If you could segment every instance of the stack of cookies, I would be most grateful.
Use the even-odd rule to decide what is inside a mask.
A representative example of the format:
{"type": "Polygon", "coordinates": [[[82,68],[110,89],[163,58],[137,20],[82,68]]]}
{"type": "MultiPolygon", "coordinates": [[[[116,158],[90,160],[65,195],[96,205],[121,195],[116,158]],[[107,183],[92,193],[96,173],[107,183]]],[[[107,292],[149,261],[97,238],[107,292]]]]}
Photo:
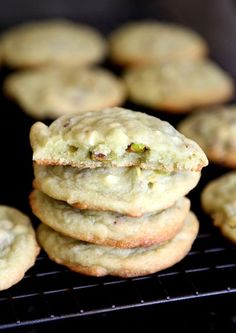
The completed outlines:
{"type": "Polygon", "coordinates": [[[202,167],[206,166],[208,162],[204,153],[194,141],[188,139],[177,131],[168,123],[140,112],[135,112],[118,107],[85,113],[75,116],[63,116],[54,121],[49,127],[39,121],[31,127],[30,137],[33,153],[35,178],[33,183],[35,188],[29,197],[33,212],[42,222],[37,232],[39,242],[51,259],[80,273],[97,276],[114,275],[125,277],[150,274],[171,266],[183,258],[189,251],[198,232],[198,222],[194,214],[190,211],[190,202],[184,196],[197,185],[202,167]]]}

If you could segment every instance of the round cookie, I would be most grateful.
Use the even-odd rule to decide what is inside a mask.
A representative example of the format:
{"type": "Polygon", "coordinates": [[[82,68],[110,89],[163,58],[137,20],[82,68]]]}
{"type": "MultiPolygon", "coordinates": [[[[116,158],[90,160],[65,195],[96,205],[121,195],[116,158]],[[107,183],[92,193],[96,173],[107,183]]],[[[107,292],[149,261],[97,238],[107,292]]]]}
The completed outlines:
{"type": "Polygon", "coordinates": [[[193,61],[185,60],[158,65],[146,66],[145,67],[130,69],[125,73],[124,77],[128,90],[128,95],[131,101],[151,108],[176,113],[189,112],[192,108],[219,103],[229,100],[233,96],[234,88],[234,84],[233,80],[227,73],[214,63],[209,60],[193,61]]]}
{"type": "Polygon", "coordinates": [[[162,243],[174,237],[178,231],[182,228],[184,220],[189,211],[190,205],[190,201],[186,198],[179,199],[174,205],[167,209],[158,213],[146,214],[139,218],[134,218],[126,216],[113,212],[104,212],[85,210],[81,210],[71,207],[64,202],[53,199],[35,189],[30,196],[30,202],[33,213],[44,223],[56,231],[70,237],[88,242],[110,246],[114,247],[129,248],[141,246],[149,246],[155,243],[162,243]]]}
{"type": "Polygon", "coordinates": [[[89,112],[75,116],[63,116],[54,121],[49,127],[40,122],[36,122],[32,127],[30,133],[30,139],[33,152],[33,160],[42,165],[68,165],[85,168],[139,166],[146,169],[156,169],[170,172],[173,171],[199,171],[208,164],[205,154],[195,142],[185,137],[167,122],[140,112],[135,112],[127,109],[114,107],[101,110],[98,112],[89,112]]]}
{"type": "Polygon", "coordinates": [[[210,161],[227,167],[236,168],[236,143],[235,139],[236,135],[236,105],[231,105],[229,106],[218,106],[218,107],[202,109],[197,111],[183,120],[178,126],[178,130],[185,135],[193,139],[199,144],[206,154],[210,161]]]}
{"type": "Polygon", "coordinates": [[[193,213],[189,213],[181,230],[173,239],[168,242],[161,245],[153,245],[149,247],[140,247],[132,249],[121,249],[109,247],[83,242],[61,235],[52,229],[42,224],[38,227],[37,235],[40,243],[50,258],[58,263],[66,266],[72,270],[84,274],[97,276],[112,275],[124,277],[130,277],[146,275],[162,270],[173,265],[183,259],[191,249],[192,244],[197,236],[199,225],[197,219],[193,213]]]}
{"type": "Polygon", "coordinates": [[[236,182],[236,172],[229,172],[218,178],[210,182],[205,188],[202,193],[201,198],[202,206],[206,213],[208,213],[213,219],[214,225],[220,228],[222,234],[231,240],[236,242],[236,182]]]}
{"type": "Polygon", "coordinates": [[[16,209],[11,207],[1,205],[0,208],[0,291],[9,288],[21,280],[28,269],[34,265],[37,256],[39,252],[39,247],[36,241],[35,233],[31,225],[29,218],[16,209]]]}
{"type": "Polygon", "coordinates": [[[33,186],[54,199],[65,201],[69,204],[81,209],[112,211],[125,215],[136,217],[140,216],[146,213],[160,211],[173,205],[176,200],[185,195],[196,186],[200,177],[200,172],[181,172],[169,174],[151,170],[143,170],[137,167],[119,168],[108,168],[80,169],[68,166],[42,166],[35,164],[34,166],[35,178],[33,186]]]}
{"type": "Polygon", "coordinates": [[[24,111],[36,119],[52,118],[56,118],[65,114],[77,114],[89,111],[95,111],[106,107],[119,105],[123,103],[126,96],[126,92],[124,84],[113,73],[101,68],[82,68],[81,67],[60,67],[42,68],[20,72],[12,74],[5,80],[4,89],[6,94],[17,101],[24,111]]]}
{"type": "Polygon", "coordinates": [[[168,23],[162,23],[154,21],[141,21],[126,24],[119,28],[110,35],[110,58],[116,63],[123,66],[137,66],[149,64],[158,64],[180,59],[198,59],[204,57],[208,51],[208,47],[202,37],[195,32],[185,27],[179,25],[168,23]]]}
{"type": "Polygon", "coordinates": [[[3,57],[3,61],[8,65],[12,67],[36,67],[46,65],[61,65],[65,66],[78,65],[82,66],[97,63],[104,59],[106,52],[106,43],[103,37],[93,28],[83,24],[79,24],[75,22],[64,20],[50,19],[52,20],[37,21],[29,22],[12,28],[2,34],[0,41],[3,57]]]}

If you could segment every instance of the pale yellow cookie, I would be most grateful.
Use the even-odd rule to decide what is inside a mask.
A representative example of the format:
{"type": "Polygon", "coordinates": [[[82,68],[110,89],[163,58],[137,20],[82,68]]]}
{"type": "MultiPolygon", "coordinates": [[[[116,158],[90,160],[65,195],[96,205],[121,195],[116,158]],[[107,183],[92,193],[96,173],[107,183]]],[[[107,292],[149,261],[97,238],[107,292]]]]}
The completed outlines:
{"type": "Polygon", "coordinates": [[[126,216],[113,212],[103,211],[103,212],[87,210],[81,210],[71,207],[64,202],[53,199],[41,192],[34,190],[30,196],[30,202],[33,213],[44,223],[60,233],[73,238],[89,242],[116,247],[129,248],[141,246],[149,246],[155,243],[160,243],[168,240],[174,237],[176,233],[180,230],[189,211],[190,205],[190,201],[186,198],[181,198],[171,207],[158,213],[146,214],[139,218],[134,218],[126,216]]]}
{"type": "Polygon", "coordinates": [[[124,25],[112,33],[110,39],[110,58],[116,63],[125,66],[138,66],[148,64],[156,64],[181,59],[198,59],[204,57],[208,51],[207,45],[203,38],[197,33],[186,27],[170,23],[163,23],[155,21],[142,21],[138,22],[132,22],[124,25]]]}
{"type": "Polygon", "coordinates": [[[170,241],[160,245],[153,245],[149,247],[140,247],[132,249],[121,249],[92,244],[80,241],[61,235],[45,225],[41,224],[37,232],[38,239],[41,245],[53,261],[66,266],[72,270],[84,274],[97,276],[112,275],[126,277],[141,276],[157,272],[173,265],[185,257],[190,250],[198,232],[199,224],[197,219],[193,213],[189,213],[186,219],[183,227],[179,233],[170,241]]]}
{"type": "Polygon", "coordinates": [[[52,19],[47,19],[49,20],[28,22],[14,27],[3,33],[0,40],[3,57],[3,61],[8,65],[14,67],[33,67],[45,65],[61,65],[65,66],[78,65],[87,65],[100,62],[104,59],[106,52],[106,42],[99,32],[89,26],[66,20],[52,19]]]}
{"type": "Polygon", "coordinates": [[[124,78],[128,89],[128,93],[130,100],[138,104],[146,106],[155,109],[177,113],[187,112],[197,107],[219,103],[229,100],[233,96],[234,90],[234,83],[232,78],[222,69],[210,60],[193,61],[187,60],[173,62],[160,65],[147,66],[139,68],[130,69],[125,73],[124,78]]]}
{"type": "Polygon", "coordinates": [[[75,116],[63,116],[54,121],[49,127],[39,121],[32,126],[30,133],[30,139],[33,151],[33,160],[39,164],[48,165],[69,165],[79,167],[91,168],[98,167],[114,167],[132,166],[136,165],[142,168],[163,170],[164,171],[180,171],[184,170],[199,171],[208,163],[207,159],[204,153],[195,142],[185,137],[177,131],[168,123],[159,119],[140,112],[136,112],[126,109],[117,107],[104,109],[98,112],[90,112],[75,116]]]}
{"type": "Polygon", "coordinates": [[[229,167],[236,168],[236,105],[231,105],[229,106],[220,106],[212,108],[201,109],[186,118],[178,125],[178,129],[180,132],[196,141],[201,147],[212,162],[229,167]]]}
{"type": "Polygon", "coordinates": [[[209,183],[202,192],[201,199],[203,209],[213,218],[213,222],[215,226],[219,227],[222,233],[228,238],[232,241],[236,242],[236,172],[229,172],[214,180],[209,183]]]}
{"type": "Polygon", "coordinates": [[[77,114],[89,111],[95,111],[106,107],[119,105],[123,103],[126,96],[126,92],[124,84],[112,73],[107,70],[100,68],[82,68],[73,66],[73,67],[48,67],[14,73],[7,77],[4,84],[4,89],[6,94],[16,100],[25,112],[37,119],[52,118],[56,118],[62,115],[69,114],[77,114]]]}
{"type": "Polygon", "coordinates": [[[51,197],[58,200],[62,200],[78,208],[83,209],[113,211],[125,215],[137,217],[146,213],[159,211],[172,206],[176,200],[185,195],[198,184],[200,176],[200,172],[180,172],[167,174],[152,170],[143,170],[137,167],[119,168],[106,168],[82,169],[66,166],[42,166],[35,164],[34,169],[35,174],[34,187],[51,197]]]}
{"type": "Polygon", "coordinates": [[[35,264],[36,258],[39,252],[39,247],[36,241],[35,233],[28,217],[15,208],[1,205],[0,208],[0,290],[7,289],[21,280],[28,269],[35,264]]]}

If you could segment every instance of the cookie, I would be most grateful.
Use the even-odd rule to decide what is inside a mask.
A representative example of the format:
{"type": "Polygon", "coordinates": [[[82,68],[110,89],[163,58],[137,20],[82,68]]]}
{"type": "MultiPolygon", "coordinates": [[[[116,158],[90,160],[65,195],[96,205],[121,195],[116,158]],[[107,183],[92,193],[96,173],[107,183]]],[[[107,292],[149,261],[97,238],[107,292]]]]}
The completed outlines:
{"type": "Polygon", "coordinates": [[[189,61],[185,60],[159,65],[146,66],[141,68],[128,69],[124,75],[124,79],[127,85],[129,99],[135,103],[154,109],[176,113],[182,113],[190,111],[194,108],[223,102],[228,100],[233,96],[234,90],[234,84],[233,80],[226,72],[210,60],[189,61]]]}
{"type": "Polygon", "coordinates": [[[19,72],[10,75],[6,80],[4,84],[4,89],[6,94],[18,102],[22,109],[31,116],[37,119],[51,118],[53,119],[66,114],[78,114],[87,111],[95,111],[107,107],[119,105],[124,102],[126,95],[124,84],[113,74],[107,70],[99,68],[82,68],[74,66],[72,67],[66,67],[41,68],[19,72]]]}
{"type": "Polygon", "coordinates": [[[1,205],[0,208],[0,291],[9,288],[21,280],[28,269],[34,265],[37,256],[39,252],[39,247],[36,241],[35,233],[31,225],[31,223],[28,217],[16,209],[11,207],[1,205]]]}
{"type": "Polygon", "coordinates": [[[199,224],[196,217],[193,213],[189,213],[186,219],[183,227],[179,233],[170,241],[160,245],[153,245],[149,247],[140,247],[132,249],[121,249],[98,245],[93,244],[80,241],[64,236],[58,233],[45,225],[41,224],[37,232],[39,242],[50,258],[58,263],[66,266],[72,270],[84,274],[97,276],[112,275],[124,277],[130,277],[146,275],[162,270],[173,265],[181,260],[189,252],[198,232],[199,224]]]}
{"type": "Polygon", "coordinates": [[[178,126],[178,130],[198,143],[206,154],[210,161],[227,167],[236,168],[236,144],[235,140],[236,134],[236,105],[231,105],[229,106],[219,106],[217,107],[198,110],[193,114],[184,119],[178,126]]]}
{"type": "Polygon", "coordinates": [[[220,228],[221,232],[228,238],[236,243],[236,172],[229,172],[218,178],[210,182],[205,188],[202,193],[201,197],[201,201],[203,209],[207,213],[213,218],[213,222],[215,226],[220,228]]]}
{"type": "Polygon", "coordinates": [[[110,58],[116,63],[123,66],[137,66],[149,64],[158,64],[172,61],[180,59],[199,59],[203,57],[207,54],[208,50],[207,44],[199,34],[185,27],[176,24],[166,23],[162,23],[154,21],[141,21],[139,22],[132,22],[124,25],[112,33],[109,41],[110,43],[110,58]]]}
{"type": "Polygon", "coordinates": [[[236,228],[234,227],[232,227],[226,222],[221,219],[217,219],[217,216],[216,219],[214,221],[214,225],[219,228],[223,236],[231,241],[231,242],[236,243],[236,228]]]}
{"type": "Polygon", "coordinates": [[[186,198],[179,199],[174,205],[167,209],[158,213],[146,214],[139,218],[134,218],[118,214],[119,213],[104,211],[104,212],[85,210],[81,210],[73,208],[64,202],[53,199],[39,191],[34,190],[30,196],[30,202],[33,213],[45,224],[58,232],[70,237],[92,243],[106,245],[114,247],[129,248],[141,246],[149,246],[155,243],[159,243],[164,242],[174,237],[176,233],[180,230],[189,211],[190,205],[190,201],[186,198]]]}
{"type": "Polygon", "coordinates": [[[143,170],[137,167],[119,168],[108,168],[80,169],[68,166],[42,166],[35,164],[34,169],[35,174],[34,187],[51,197],[55,199],[65,201],[69,204],[81,209],[113,211],[125,215],[137,217],[146,213],[160,211],[173,205],[176,200],[185,195],[196,186],[200,177],[200,172],[181,172],[169,174],[151,170],[143,170]]]}
{"type": "Polygon", "coordinates": [[[0,42],[3,56],[3,60],[8,66],[15,67],[35,67],[49,65],[61,65],[65,66],[78,65],[82,66],[97,63],[104,59],[106,52],[106,42],[99,32],[92,27],[67,20],[52,19],[41,21],[32,21],[12,28],[1,35],[0,42]]]}
{"type": "Polygon", "coordinates": [[[141,168],[156,169],[170,172],[187,170],[196,171],[200,171],[208,162],[206,156],[197,144],[193,141],[185,137],[177,131],[168,123],[159,119],[140,112],[135,112],[127,109],[114,107],[101,110],[98,112],[88,112],[81,115],[73,116],[63,116],[54,121],[49,127],[40,122],[36,122],[32,127],[30,133],[30,139],[33,152],[33,160],[42,165],[69,165],[77,167],[89,168],[100,167],[111,167],[140,166],[141,168]]]}

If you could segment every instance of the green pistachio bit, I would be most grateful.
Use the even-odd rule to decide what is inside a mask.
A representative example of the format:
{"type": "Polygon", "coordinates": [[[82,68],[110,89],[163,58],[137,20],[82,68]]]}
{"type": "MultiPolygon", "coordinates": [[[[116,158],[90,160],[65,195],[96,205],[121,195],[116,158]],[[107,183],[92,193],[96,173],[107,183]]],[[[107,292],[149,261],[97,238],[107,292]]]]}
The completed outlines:
{"type": "Polygon", "coordinates": [[[132,143],[127,147],[127,151],[129,152],[142,153],[146,150],[148,149],[144,144],[138,143],[132,143]]]}

